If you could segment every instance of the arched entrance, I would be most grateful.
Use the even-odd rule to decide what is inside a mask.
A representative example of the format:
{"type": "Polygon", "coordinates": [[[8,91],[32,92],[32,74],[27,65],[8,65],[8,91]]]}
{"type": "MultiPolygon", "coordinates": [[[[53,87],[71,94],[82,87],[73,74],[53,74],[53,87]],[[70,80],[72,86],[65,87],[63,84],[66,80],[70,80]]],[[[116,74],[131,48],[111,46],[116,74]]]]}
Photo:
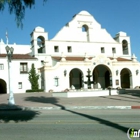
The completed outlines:
{"type": "Polygon", "coordinates": [[[93,80],[95,83],[94,88],[100,88],[104,89],[110,87],[108,86],[112,86],[112,74],[110,70],[107,66],[103,65],[99,65],[95,67],[93,71],[93,80]]]}
{"type": "Polygon", "coordinates": [[[106,88],[110,86],[110,72],[107,70],[105,73],[105,86],[106,88]]]}
{"type": "Polygon", "coordinates": [[[132,75],[130,70],[126,68],[124,68],[123,70],[122,68],[120,75],[121,83],[121,87],[124,88],[130,88],[132,85],[132,75]]]}
{"type": "Polygon", "coordinates": [[[81,89],[83,86],[83,74],[81,70],[77,68],[75,68],[71,70],[69,74],[69,77],[70,89],[73,85],[75,88],[76,89],[81,89]]]}
{"type": "Polygon", "coordinates": [[[7,90],[6,86],[6,82],[2,79],[0,79],[0,94],[4,94],[7,93],[7,92],[6,88],[7,90]]]}

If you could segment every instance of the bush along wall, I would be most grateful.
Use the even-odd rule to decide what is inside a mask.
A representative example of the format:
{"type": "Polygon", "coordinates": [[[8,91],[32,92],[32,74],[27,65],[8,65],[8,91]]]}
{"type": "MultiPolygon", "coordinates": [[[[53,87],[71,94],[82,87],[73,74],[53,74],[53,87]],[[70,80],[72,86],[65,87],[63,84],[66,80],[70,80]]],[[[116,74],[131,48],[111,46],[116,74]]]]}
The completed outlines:
{"type": "Polygon", "coordinates": [[[27,92],[44,92],[44,89],[29,89],[27,90],[25,91],[27,92]]]}

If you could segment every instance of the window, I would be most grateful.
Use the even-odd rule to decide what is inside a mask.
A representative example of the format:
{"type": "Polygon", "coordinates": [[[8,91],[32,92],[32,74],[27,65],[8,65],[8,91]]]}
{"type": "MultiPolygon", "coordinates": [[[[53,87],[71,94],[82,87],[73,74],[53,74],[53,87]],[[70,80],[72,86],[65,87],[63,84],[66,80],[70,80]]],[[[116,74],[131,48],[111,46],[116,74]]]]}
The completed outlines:
{"type": "Polygon", "coordinates": [[[83,25],[82,28],[82,32],[87,32],[88,30],[88,26],[87,25],[83,25]]]}
{"type": "Polygon", "coordinates": [[[59,52],[59,47],[58,46],[54,46],[54,52],[59,52]]]}
{"type": "Polygon", "coordinates": [[[4,64],[0,64],[0,70],[4,70],[4,64]]]}
{"type": "Polygon", "coordinates": [[[68,46],[67,48],[68,52],[72,52],[72,50],[71,46],[68,46]]]}
{"type": "Polygon", "coordinates": [[[104,47],[101,47],[101,53],[105,53],[105,51],[104,47]]]}
{"type": "Polygon", "coordinates": [[[122,41],[122,46],[123,54],[125,55],[129,54],[128,51],[128,42],[125,40],[122,41]]]}
{"type": "Polygon", "coordinates": [[[20,73],[27,73],[28,71],[27,63],[20,63],[20,73]]]}
{"type": "Polygon", "coordinates": [[[90,41],[89,34],[89,27],[87,25],[83,25],[82,27],[82,31],[85,35],[87,41],[90,41]]]}
{"type": "Polygon", "coordinates": [[[43,36],[39,36],[37,39],[37,45],[39,46],[38,53],[45,53],[45,38],[43,36]]]}
{"type": "Polygon", "coordinates": [[[116,53],[116,48],[112,48],[112,52],[113,54],[116,53]]]}
{"type": "Polygon", "coordinates": [[[21,89],[22,89],[22,82],[18,82],[18,88],[21,89]]]}

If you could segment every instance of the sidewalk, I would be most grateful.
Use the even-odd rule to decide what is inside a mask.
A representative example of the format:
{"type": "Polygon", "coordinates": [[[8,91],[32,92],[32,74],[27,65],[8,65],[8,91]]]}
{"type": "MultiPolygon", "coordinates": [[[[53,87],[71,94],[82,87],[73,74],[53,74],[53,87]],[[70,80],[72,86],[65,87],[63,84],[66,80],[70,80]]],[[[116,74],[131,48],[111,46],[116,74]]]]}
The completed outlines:
{"type": "Polygon", "coordinates": [[[31,109],[38,110],[42,109],[46,110],[55,109],[63,109],[61,108],[70,109],[140,109],[140,95],[138,94],[124,94],[108,96],[92,97],[86,97],[70,98],[66,98],[62,97],[60,98],[52,97],[52,94],[50,93],[23,93],[19,94],[14,94],[15,104],[15,106],[10,107],[9,105],[8,107],[8,102],[9,94],[0,94],[0,110],[11,109],[31,109]]]}

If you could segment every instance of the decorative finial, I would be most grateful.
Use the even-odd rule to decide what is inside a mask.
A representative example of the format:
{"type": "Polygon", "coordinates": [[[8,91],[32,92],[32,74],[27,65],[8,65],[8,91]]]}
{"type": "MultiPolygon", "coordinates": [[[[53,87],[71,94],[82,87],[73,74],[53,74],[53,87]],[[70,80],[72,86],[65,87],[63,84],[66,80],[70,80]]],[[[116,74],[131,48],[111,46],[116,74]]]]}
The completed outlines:
{"type": "Polygon", "coordinates": [[[9,42],[8,37],[8,32],[6,30],[6,44],[8,45],[9,42]]]}
{"type": "Polygon", "coordinates": [[[61,56],[61,61],[66,61],[64,53],[62,51],[61,56]]]}
{"type": "Polygon", "coordinates": [[[134,53],[132,56],[132,61],[136,61],[135,62],[137,61],[137,58],[134,53]]]}

